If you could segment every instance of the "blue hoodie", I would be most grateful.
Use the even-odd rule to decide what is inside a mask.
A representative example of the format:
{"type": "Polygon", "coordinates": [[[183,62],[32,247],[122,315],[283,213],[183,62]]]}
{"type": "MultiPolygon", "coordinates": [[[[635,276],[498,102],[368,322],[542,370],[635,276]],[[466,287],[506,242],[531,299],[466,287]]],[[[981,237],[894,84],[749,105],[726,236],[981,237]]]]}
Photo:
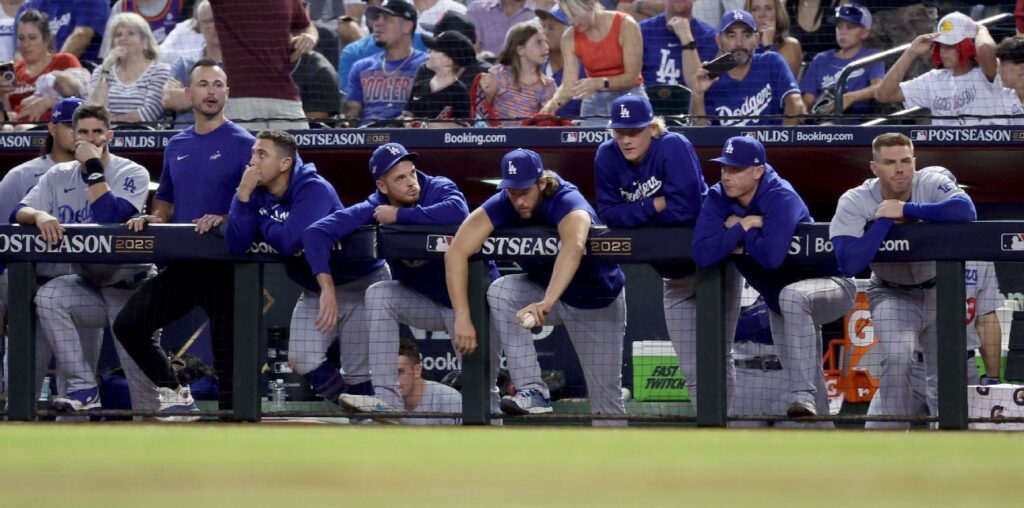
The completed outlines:
{"type": "MultiPolygon", "coordinates": [[[[308,227],[301,237],[309,263],[314,273],[322,273],[326,270],[325,255],[333,243],[348,236],[361,226],[375,224],[373,214],[377,206],[391,204],[386,196],[377,190],[364,201],[344,209],[337,210],[308,227]]],[[[460,224],[468,215],[468,206],[463,195],[452,181],[444,177],[433,177],[417,170],[417,175],[420,186],[420,198],[416,206],[399,208],[397,216],[397,225],[435,224],[460,224]]],[[[444,260],[434,260],[414,268],[400,261],[391,262],[392,279],[416,290],[440,304],[451,307],[445,277],[444,260]]]]}
{"type": "Polygon", "coordinates": [[[744,208],[735,200],[726,196],[720,182],[710,188],[694,229],[693,257],[698,267],[704,268],[721,264],[738,247],[743,247],[743,255],[735,260],[737,269],[762,296],[770,309],[780,314],[778,295],[784,287],[794,282],[820,276],[838,275],[838,269],[803,267],[787,263],[786,258],[798,223],[813,222],[806,205],[788,182],[777,175],[773,168],[766,164],[764,173],[749,207],[744,208]],[[724,223],[731,214],[739,216],[758,215],[763,217],[764,227],[746,230],[738,223],[725,230],[724,223]]]}
{"type": "MultiPolygon", "coordinates": [[[[273,195],[264,186],[256,187],[247,203],[240,202],[236,194],[232,200],[226,236],[228,250],[235,254],[241,254],[247,251],[257,234],[282,255],[288,276],[307,290],[319,294],[319,286],[302,255],[302,233],[315,221],[343,208],[340,199],[332,186],[318,174],[313,163],[305,164],[297,154],[286,192],[279,198],[273,195]]],[[[383,261],[352,262],[341,259],[328,245],[324,263],[337,284],[353,281],[371,273],[383,266],[383,261]]]]}

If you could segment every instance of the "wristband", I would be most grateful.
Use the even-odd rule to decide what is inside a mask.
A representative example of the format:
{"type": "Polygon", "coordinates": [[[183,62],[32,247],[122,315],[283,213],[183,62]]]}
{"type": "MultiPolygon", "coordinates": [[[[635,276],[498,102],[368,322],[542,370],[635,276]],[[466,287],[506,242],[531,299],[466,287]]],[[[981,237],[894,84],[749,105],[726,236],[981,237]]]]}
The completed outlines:
{"type": "Polygon", "coordinates": [[[83,167],[83,171],[86,176],[90,176],[94,174],[103,174],[104,168],[102,162],[99,158],[93,158],[86,161],[83,167]]]}
{"type": "Polygon", "coordinates": [[[105,176],[101,173],[95,173],[88,175],[87,180],[88,185],[90,186],[102,183],[105,183],[105,176]]]}
{"type": "Polygon", "coordinates": [[[695,42],[695,40],[681,46],[681,50],[697,50],[696,40],[695,42]]]}

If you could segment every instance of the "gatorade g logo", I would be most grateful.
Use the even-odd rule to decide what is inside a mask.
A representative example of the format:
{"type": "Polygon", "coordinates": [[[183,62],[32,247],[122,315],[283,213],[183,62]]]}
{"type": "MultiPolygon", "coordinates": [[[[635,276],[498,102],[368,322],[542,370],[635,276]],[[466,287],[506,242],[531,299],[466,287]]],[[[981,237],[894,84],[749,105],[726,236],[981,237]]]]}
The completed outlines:
{"type": "Polygon", "coordinates": [[[620,104],[620,111],[619,115],[621,119],[626,119],[630,118],[630,114],[628,109],[626,108],[625,104],[620,104]]]}
{"type": "Polygon", "coordinates": [[[942,33],[948,33],[952,31],[953,29],[953,24],[951,20],[945,20],[940,26],[939,31],[942,33]]]}
{"type": "Polygon", "coordinates": [[[517,173],[517,169],[512,162],[509,162],[507,170],[508,175],[516,175],[517,173]]]}
{"type": "Polygon", "coordinates": [[[1020,406],[1024,406],[1024,388],[1019,388],[1013,391],[1013,400],[1016,405],[1020,406]]]}

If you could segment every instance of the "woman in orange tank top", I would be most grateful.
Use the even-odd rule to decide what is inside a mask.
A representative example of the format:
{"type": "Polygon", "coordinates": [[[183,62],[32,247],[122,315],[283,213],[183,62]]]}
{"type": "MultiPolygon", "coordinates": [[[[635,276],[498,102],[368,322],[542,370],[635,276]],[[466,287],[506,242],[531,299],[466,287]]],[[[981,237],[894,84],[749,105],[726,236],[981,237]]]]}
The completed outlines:
{"type": "Polygon", "coordinates": [[[585,118],[581,125],[602,126],[606,124],[611,104],[617,97],[627,94],[644,95],[643,80],[640,73],[642,64],[642,39],[638,24],[629,16],[621,12],[604,10],[596,0],[559,0],[560,7],[567,15],[572,26],[563,33],[561,42],[564,74],[562,83],[555,95],[545,106],[541,112],[551,114],[572,99],[582,99],[581,116],[585,118]],[[578,62],[582,62],[588,77],[580,79],[578,75],[578,62]]]}

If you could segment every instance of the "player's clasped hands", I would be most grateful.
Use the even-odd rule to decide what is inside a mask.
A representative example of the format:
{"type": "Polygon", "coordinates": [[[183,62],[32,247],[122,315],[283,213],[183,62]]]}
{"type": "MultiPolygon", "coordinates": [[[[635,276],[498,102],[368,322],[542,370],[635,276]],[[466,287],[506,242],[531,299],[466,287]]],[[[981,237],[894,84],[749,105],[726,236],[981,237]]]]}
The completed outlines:
{"type": "Polygon", "coordinates": [[[739,224],[743,227],[744,231],[748,231],[753,228],[763,228],[763,217],[759,215],[749,215],[744,217],[740,217],[736,215],[730,215],[725,222],[725,226],[727,229],[732,227],[737,224],[739,224]]]}
{"type": "Polygon", "coordinates": [[[385,225],[389,225],[397,223],[397,218],[398,208],[390,205],[378,205],[374,211],[374,219],[380,224],[385,225]]]}
{"type": "Polygon", "coordinates": [[[881,201],[875,212],[875,219],[883,218],[902,219],[904,216],[903,210],[904,206],[904,202],[896,199],[889,199],[881,201]]]}

